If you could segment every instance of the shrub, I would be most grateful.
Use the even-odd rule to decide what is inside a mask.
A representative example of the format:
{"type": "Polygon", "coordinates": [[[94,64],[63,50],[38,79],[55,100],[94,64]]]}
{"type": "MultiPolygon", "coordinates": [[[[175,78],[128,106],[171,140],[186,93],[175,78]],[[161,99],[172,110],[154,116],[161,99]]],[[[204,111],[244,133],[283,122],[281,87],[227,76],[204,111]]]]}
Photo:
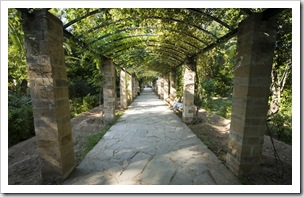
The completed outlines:
{"type": "MultiPolygon", "coordinates": [[[[286,122],[292,121],[288,119],[292,117],[281,115],[283,114],[279,113],[272,116],[270,121],[269,124],[270,126],[268,127],[274,138],[288,144],[292,144],[292,130],[291,125],[286,124],[286,122]]],[[[267,132],[266,134],[268,134],[267,132]]]]}
{"type": "Polygon", "coordinates": [[[99,95],[92,95],[88,94],[88,95],[82,98],[77,97],[70,100],[70,105],[71,117],[74,117],[95,107],[99,105],[98,104],[99,95]]]}
{"type": "Polygon", "coordinates": [[[288,144],[292,144],[292,91],[289,89],[285,89],[282,93],[281,101],[280,105],[279,110],[276,114],[272,114],[270,111],[269,114],[270,114],[268,118],[269,120],[268,125],[269,123],[269,129],[270,129],[273,136],[275,138],[279,140],[288,144]]]}
{"type": "Polygon", "coordinates": [[[12,91],[9,91],[8,98],[8,141],[9,147],[14,145],[35,135],[34,128],[33,112],[32,111],[31,100],[28,96],[16,93],[12,91]]]}
{"type": "Polygon", "coordinates": [[[215,81],[212,79],[203,79],[201,83],[203,91],[203,95],[202,104],[203,108],[207,109],[205,110],[212,109],[213,107],[212,97],[214,96],[215,85],[215,81]]]}
{"type": "Polygon", "coordinates": [[[222,98],[222,101],[217,112],[218,114],[219,115],[227,119],[230,119],[231,117],[231,110],[232,104],[231,100],[227,99],[228,100],[223,100],[222,98]]]}

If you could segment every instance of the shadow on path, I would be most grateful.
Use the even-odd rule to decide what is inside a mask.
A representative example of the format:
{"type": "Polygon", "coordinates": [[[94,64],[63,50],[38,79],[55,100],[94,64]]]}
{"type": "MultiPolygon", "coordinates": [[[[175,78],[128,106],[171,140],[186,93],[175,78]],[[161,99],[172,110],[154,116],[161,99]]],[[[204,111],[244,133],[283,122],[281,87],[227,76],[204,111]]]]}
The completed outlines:
{"type": "Polygon", "coordinates": [[[239,184],[237,179],[221,162],[196,136],[167,106],[164,102],[159,99],[150,88],[146,88],[134,101],[117,122],[110,129],[92,150],[88,153],[84,159],[64,184],[69,185],[115,185],[119,184],[130,185],[225,185],[239,184]]]}

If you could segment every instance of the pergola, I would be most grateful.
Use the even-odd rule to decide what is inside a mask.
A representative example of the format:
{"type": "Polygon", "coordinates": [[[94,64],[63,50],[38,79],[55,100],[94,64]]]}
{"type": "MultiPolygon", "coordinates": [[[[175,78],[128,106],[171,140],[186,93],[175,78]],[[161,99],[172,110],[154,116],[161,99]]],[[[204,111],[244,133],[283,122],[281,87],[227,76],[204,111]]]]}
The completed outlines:
{"type": "Polygon", "coordinates": [[[178,67],[185,66],[184,83],[184,102],[183,121],[188,122],[193,120],[194,106],[194,87],[196,58],[200,55],[237,35],[237,62],[235,66],[235,72],[233,90],[232,115],[227,158],[227,167],[238,176],[257,172],[259,168],[267,116],[269,90],[276,31],[276,16],[284,9],[260,9],[188,8],[171,8],[111,9],[107,8],[85,9],[66,9],[75,11],[74,18],[70,19],[64,23],[52,14],[52,9],[19,9],[24,20],[23,29],[25,35],[26,53],[37,140],[38,153],[43,162],[42,174],[44,179],[63,180],[68,177],[75,167],[74,155],[69,110],[69,102],[63,44],[64,37],[71,40],[90,52],[99,56],[102,62],[101,68],[104,76],[104,88],[103,86],[105,120],[111,122],[114,118],[116,100],[115,89],[115,66],[121,68],[120,83],[120,97],[122,107],[127,108],[127,89],[131,86],[132,98],[135,98],[137,83],[136,76],[129,70],[142,68],[157,71],[160,75],[156,89],[162,99],[174,94],[174,72],[178,67]],[[129,64],[141,58],[147,64],[129,64]]]}

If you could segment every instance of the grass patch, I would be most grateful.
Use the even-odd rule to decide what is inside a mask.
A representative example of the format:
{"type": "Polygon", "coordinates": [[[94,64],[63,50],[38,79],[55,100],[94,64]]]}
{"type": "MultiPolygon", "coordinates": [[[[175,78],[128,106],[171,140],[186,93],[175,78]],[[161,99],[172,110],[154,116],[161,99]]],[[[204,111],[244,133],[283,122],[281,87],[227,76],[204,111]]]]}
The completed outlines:
{"type": "Polygon", "coordinates": [[[98,133],[88,136],[86,141],[83,142],[83,147],[85,147],[84,149],[79,155],[76,159],[76,162],[79,164],[84,158],[87,154],[87,153],[91,151],[94,147],[102,138],[105,134],[111,127],[111,126],[115,124],[118,119],[122,116],[124,112],[123,110],[118,110],[120,111],[116,111],[115,116],[115,118],[113,122],[107,125],[101,129],[98,133]]]}
{"type": "Polygon", "coordinates": [[[231,112],[232,102],[232,98],[213,98],[210,103],[209,110],[215,113],[220,116],[225,117],[223,118],[230,119],[231,117],[231,112]]]}
{"type": "Polygon", "coordinates": [[[105,133],[109,130],[112,125],[107,125],[98,132],[98,133],[88,136],[87,140],[84,142],[84,146],[85,148],[79,155],[76,159],[78,164],[79,163],[82,161],[89,151],[91,151],[96,144],[101,140],[105,133]]]}

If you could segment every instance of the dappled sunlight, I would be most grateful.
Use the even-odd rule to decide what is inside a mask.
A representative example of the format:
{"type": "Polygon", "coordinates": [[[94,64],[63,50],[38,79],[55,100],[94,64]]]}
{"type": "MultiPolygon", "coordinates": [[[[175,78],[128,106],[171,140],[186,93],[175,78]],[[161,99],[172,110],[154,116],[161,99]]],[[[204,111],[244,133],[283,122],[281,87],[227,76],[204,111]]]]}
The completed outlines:
{"type": "Polygon", "coordinates": [[[223,130],[223,126],[211,125],[210,123],[210,127],[214,128],[215,130],[215,132],[217,132],[221,134],[225,134],[230,132],[230,124],[228,124],[223,130]]]}
{"type": "MultiPolygon", "coordinates": [[[[213,172],[217,170],[221,162],[196,136],[167,106],[164,102],[157,98],[153,92],[149,91],[144,91],[141,95],[137,97],[131,106],[109,130],[85,158],[78,168],[83,169],[83,173],[74,174],[67,180],[65,184],[101,184],[110,185],[114,184],[133,185],[141,184],[146,185],[168,185],[172,184],[181,185],[206,184],[220,184],[219,179],[213,172]]],[[[231,175],[220,183],[231,184],[238,184],[238,182],[229,170],[224,168],[219,170],[223,173],[231,175]]]]}

